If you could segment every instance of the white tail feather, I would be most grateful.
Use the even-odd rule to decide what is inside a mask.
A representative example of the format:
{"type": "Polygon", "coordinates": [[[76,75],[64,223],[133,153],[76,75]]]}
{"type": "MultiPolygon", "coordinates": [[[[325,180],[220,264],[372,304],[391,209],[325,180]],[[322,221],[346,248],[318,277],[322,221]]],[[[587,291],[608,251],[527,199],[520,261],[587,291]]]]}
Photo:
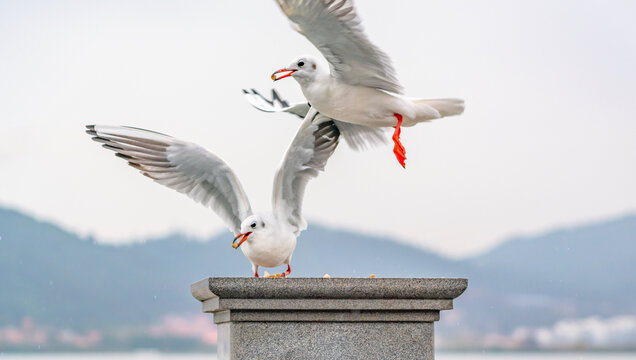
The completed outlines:
{"type": "Polygon", "coordinates": [[[464,110],[464,100],[449,98],[447,99],[421,99],[413,100],[413,102],[416,106],[416,117],[411,124],[406,124],[406,126],[411,126],[416,124],[416,123],[428,121],[444,117],[458,115],[462,114],[464,110]]]}

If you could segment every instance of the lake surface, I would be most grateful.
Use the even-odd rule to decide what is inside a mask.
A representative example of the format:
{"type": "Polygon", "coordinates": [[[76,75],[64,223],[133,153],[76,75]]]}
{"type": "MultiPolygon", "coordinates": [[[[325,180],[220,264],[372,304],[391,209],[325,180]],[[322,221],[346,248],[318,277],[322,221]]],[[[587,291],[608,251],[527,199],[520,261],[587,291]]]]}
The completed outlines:
{"type": "MultiPolygon", "coordinates": [[[[636,360],[636,353],[498,353],[494,354],[490,353],[453,353],[441,352],[436,355],[436,360],[540,360],[636,360]]],[[[63,354],[14,354],[0,353],[0,359],[5,360],[78,360],[82,359],[95,360],[209,360],[216,360],[215,354],[165,354],[153,352],[136,352],[134,353],[85,353],[63,354]]]]}

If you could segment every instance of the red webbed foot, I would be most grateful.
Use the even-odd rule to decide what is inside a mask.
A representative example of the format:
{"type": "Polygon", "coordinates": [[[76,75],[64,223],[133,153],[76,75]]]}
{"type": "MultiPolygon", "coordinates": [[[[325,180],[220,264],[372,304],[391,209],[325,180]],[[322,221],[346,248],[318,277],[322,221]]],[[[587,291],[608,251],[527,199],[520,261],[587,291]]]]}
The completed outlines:
{"type": "Polygon", "coordinates": [[[395,129],[392,139],[394,143],[394,147],[393,151],[398,161],[403,168],[405,169],[406,151],[400,140],[401,129],[402,119],[403,121],[402,115],[396,113],[394,115],[397,119],[397,125],[394,127],[395,129]]]}
{"type": "Polygon", "coordinates": [[[288,263],[288,267],[287,271],[284,272],[280,274],[282,278],[283,277],[287,277],[291,272],[291,269],[289,264],[288,263]]]}

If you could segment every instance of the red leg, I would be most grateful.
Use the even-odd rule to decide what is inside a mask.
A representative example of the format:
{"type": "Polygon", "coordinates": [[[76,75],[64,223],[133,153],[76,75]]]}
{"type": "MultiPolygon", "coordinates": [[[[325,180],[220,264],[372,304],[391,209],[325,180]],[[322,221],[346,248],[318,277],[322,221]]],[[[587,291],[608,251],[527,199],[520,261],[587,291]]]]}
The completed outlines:
{"type": "Polygon", "coordinates": [[[281,273],[281,277],[286,277],[291,273],[291,269],[289,264],[288,263],[288,267],[287,271],[286,271],[283,273],[281,273]]]}
{"type": "Polygon", "coordinates": [[[394,147],[393,151],[398,161],[403,168],[405,168],[406,152],[404,147],[400,141],[401,128],[402,120],[403,120],[402,115],[396,113],[394,115],[397,119],[397,125],[395,126],[395,130],[392,138],[394,142],[394,147]]]}
{"type": "Polygon", "coordinates": [[[259,278],[259,276],[257,272],[257,270],[254,274],[254,275],[255,278],[259,278]]]}

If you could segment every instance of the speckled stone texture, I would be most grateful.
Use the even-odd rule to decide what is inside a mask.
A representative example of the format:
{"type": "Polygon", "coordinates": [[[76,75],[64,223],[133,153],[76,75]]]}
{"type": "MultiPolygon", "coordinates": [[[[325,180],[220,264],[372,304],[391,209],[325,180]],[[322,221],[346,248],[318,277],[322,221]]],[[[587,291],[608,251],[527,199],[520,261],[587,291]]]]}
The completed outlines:
{"type": "Polygon", "coordinates": [[[270,322],[266,323],[254,322],[226,323],[227,328],[218,330],[230,333],[228,342],[223,345],[224,349],[219,348],[218,359],[291,359],[298,360],[321,359],[365,359],[369,360],[410,359],[434,359],[433,334],[433,322],[396,323],[386,322],[347,323],[337,322],[270,322]]]}
{"type": "Polygon", "coordinates": [[[214,320],[218,325],[218,359],[434,359],[433,323],[439,319],[439,311],[452,309],[452,300],[461,294],[467,287],[467,279],[449,279],[295,278],[207,278],[191,286],[192,295],[203,303],[203,312],[214,313],[214,320]]]}
{"type": "Polygon", "coordinates": [[[220,298],[293,299],[309,299],[313,298],[326,299],[452,299],[460,295],[467,288],[467,279],[435,278],[215,278],[211,277],[200,281],[192,285],[193,296],[200,300],[204,300],[212,294],[220,298]]]}

